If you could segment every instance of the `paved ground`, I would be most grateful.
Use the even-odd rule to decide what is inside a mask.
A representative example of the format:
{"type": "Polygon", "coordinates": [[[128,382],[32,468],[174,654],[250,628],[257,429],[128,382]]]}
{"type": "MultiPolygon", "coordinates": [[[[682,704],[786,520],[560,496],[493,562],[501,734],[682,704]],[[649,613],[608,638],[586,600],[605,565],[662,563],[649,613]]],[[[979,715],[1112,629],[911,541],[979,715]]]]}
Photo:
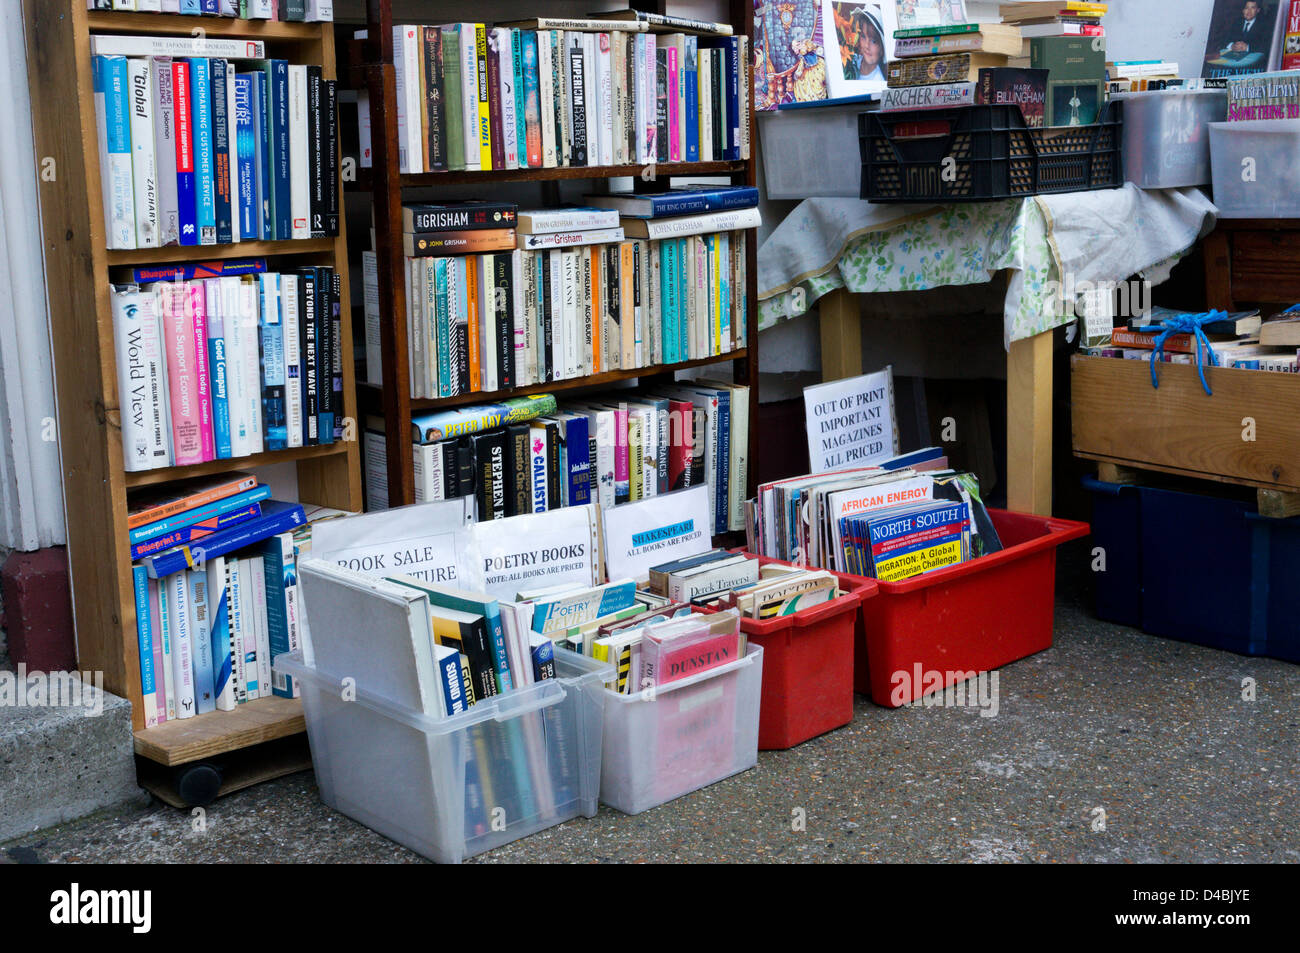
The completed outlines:
{"type": "MultiPolygon", "coordinates": [[[[605,807],[595,819],[579,819],[476,858],[482,862],[953,861],[1133,862],[1300,861],[1300,667],[1180,644],[1094,620],[1078,598],[1080,573],[1064,567],[1054,649],[1001,670],[999,713],[986,719],[975,709],[882,709],[859,697],[853,724],[787,752],[761,753],[756,769],[631,819],[605,807]],[[1242,700],[1244,678],[1256,680],[1256,700],[1242,700]],[[796,808],[806,815],[806,830],[792,830],[796,808]]],[[[421,858],[321,805],[310,772],[258,786],[209,807],[206,832],[194,832],[190,815],[160,805],[105,815],[36,834],[0,848],[0,862],[130,861],[193,862],[244,860],[327,862],[414,862],[421,858]]]]}

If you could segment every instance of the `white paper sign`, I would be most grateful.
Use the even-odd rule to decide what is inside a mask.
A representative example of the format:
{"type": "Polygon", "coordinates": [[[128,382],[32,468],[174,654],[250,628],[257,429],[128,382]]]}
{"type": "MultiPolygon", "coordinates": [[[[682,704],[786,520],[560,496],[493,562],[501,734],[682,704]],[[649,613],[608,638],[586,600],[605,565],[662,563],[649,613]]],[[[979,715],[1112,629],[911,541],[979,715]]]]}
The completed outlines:
{"type": "Polygon", "coordinates": [[[632,578],[641,581],[648,579],[650,567],[707,550],[711,547],[712,518],[707,485],[702,485],[658,496],[639,502],[612,507],[604,511],[605,549],[608,579],[632,578]]]}
{"type": "Polygon", "coordinates": [[[311,555],[366,574],[383,577],[404,574],[428,581],[457,585],[463,588],[480,588],[481,582],[470,526],[473,522],[473,497],[425,503],[314,524],[311,555]]]}
{"type": "Polygon", "coordinates": [[[811,472],[819,473],[851,467],[866,466],[893,456],[898,452],[891,365],[880,372],[805,388],[806,422],[811,472]]]}
{"type": "Polygon", "coordinates": [[[590,587],[602,583],[599,544],[599,508],[592,503],[588,506],[566,507],[546,512],[476,523],[473,530],[485,592],[498,599],[512,601],[520,590],[563,585],[590,587]]]}

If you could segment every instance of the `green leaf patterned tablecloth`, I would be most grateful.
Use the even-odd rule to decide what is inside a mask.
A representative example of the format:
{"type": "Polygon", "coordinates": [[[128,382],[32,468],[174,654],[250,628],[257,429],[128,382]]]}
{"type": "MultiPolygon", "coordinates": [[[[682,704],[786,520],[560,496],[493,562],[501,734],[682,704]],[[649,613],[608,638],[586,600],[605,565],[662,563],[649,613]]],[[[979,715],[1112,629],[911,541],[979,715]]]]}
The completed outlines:
{"type": "Polygon", "coordinates": [[[842,286],[856,293],[921,290],[989,282],[998,271],[1010,271],[1004,318],[1004,345],[1076,320],[1062,305],[1059,284],[1118,282],[1140,273],[1154,284],[1167,278],[1171,266],[1213,225],[1218,211],[1198,189],[1143,191],[1130,184],[1123,188],[1000,201],[925,207],[877,204],[849,199],[806,199],[778,226],[759,250],[759,310],[761,330],[806,312],[818,298],[842,286]]]}

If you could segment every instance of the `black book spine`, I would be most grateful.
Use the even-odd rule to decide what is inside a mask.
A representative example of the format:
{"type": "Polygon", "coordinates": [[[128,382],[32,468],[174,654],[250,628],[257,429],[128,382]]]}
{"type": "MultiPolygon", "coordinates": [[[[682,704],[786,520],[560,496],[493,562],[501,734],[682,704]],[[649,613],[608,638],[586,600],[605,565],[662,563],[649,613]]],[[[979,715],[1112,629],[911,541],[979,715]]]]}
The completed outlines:
{"type": "Polygon", "coordinates": [[[458,469],[459,478],[458,495],[465,496],[474,494],[476,490],[476,458],[474,445],[471,436],[462,436],[457,440],[458,469]]]}
{"type": "Polygon", "coordinates": [[[548,488],[548,509],[559,509],[563,504],[563,485],[566,481],[563,474],[560,459],[560,432],[558,424],[552,421],[547,421],[546,426],[547,441],[546,454],[546,472],[548,488]]]}
{"type": "Polygon", "coordinates": [[[495,273],[494,277],[495,291],[493,304],[495,311],[498,336],[498,367],[499,389],[510,389],[515,387],[513,309],[514,295],[513,256],[508,254],[493,255],[495,273]]]}
{"type": "Polygon", "coordinates": [[[508,471],[508,436],[504,429],[492,432],[485,448],[488,454],[488,462],[483,474],[490,479],[490,491],[489,496],[493,519],[502,519],[509,515],[509,498],[512,494],[512,479],[508,471]]]}
{"type": "Polygon", "coordinates": [[[447,169],[447,147],[445,133],[445,110],[443,76],[443,52],[440,28],[426,25],[423,29],[425,68],[426,121],[428,132],[427,153],[426,158],[429,171],[443,171],[447,169]]]}
{"type": "Polygon", "coordinates": [[[570,73],[573,126],[571,132],[572,152],[571,157],[573,166],[588,166],[587,143],[587,109],[585,99],[585,61],[582,47],[570,47],[567,52],[570,73]]]}
{"type": "Polygon", "coordinates": [[[529,476],[531,463],[530,445],[530,428],[528,424],[511,424],[507,428],[508,471],[511,475],[512,483],[511,491],[508,495],[507,511],[509,516],[521,515],[530,512],[529,502],[531,489],[529,476]]]}
{"type": "Polygon", "coordinates": [[[227,84],[227,60],[215,58],[209,61],[211,105],[213,164],[216,240],[217,244],[231,244],[234,240],[233,229],[238,227],[233,216],[233,204],[236,200],[231,190],[231,140],[230,133],[233,117],[229,115],[227,84]]]}
{"type": "Polygon", "coordinates": [[[315,445],[320,442],[318,430],[319,327],[317,317],[318,301],[316,273],[314,268],[304,268],[300,274],[300,342],[302,363],[303,417],[306,429],[304,436],[304,445],[315,445]]]}
{"type": "Polygon", "coordinates": [[[308,100],[307,117],[308,133],[309,221],[311,238],[325,238],[324,215],[325,208],[324,187],[322,85],[320,66],[307,66],[307,90],[308,100]]]}
{"type": "Polygon", "coordinates": [[[334,443],[333,396],[333,366],[334,340],[332,276],[327,268],[319,267],[315,270],[317,274],[317,295],[316,318],[318,326],[317,333],[317,413],[318,419],[317,430],[320,444],[334,443]]]}
{"type": "MultiPolygon", "coordinates": [[[[602,328],[601,340],[606,357],[621,356],[622,350],[621,325],[622,305],[621,298],[622,290],[620,276],[620,249],[618,243],[612,243],[605,246],[605,265],[607,294],[604,300],[604,313],[610,317],[620,333],[617,337],[611,337],[609,327],[602,328]]],[[[603,366],[609,367],[611,363],[607,362],[603,366]]]]}
{"type": "MultiPolygon", "coordinates": [[[[716,105],[725,103],[724,64],[723,57],[715,54],[711,59],[711,78],[713,101],[716,105]]],[[[719,108],[715,105],[712,130],[715,159],[722,159],[729,138],[726,123],[719,119],[719,108]]]]}
{"type": "Polygon", "coordinates": [[[553,382],[555,365],[554,355],[553,322],[551,290],[552,278],[550,265],[552,252],[544,249],[540,254],[538,268],[538,282],[542,306],[542,322],[543,330],[542,351],[546,382],[553,382]]]}
{"type": "Polygon", "coordinates": [[[325,80],[323,84],[322,106],[324,127],[323,140],[325,170],[323,178],[324,196],[324,231],[326,238],[339,235],[340,198],[339,193],[340,173],[339,164],[339,133],[337,103],[337,81],[325,80]]]}
{"type": "Polygon", "coordinates": [[[459,451],[458,441],[453,439],[443,441],[440,445],[442,454],[444,481],[444,495],[446,499],[455,499],[460,497],[459,451]]]}

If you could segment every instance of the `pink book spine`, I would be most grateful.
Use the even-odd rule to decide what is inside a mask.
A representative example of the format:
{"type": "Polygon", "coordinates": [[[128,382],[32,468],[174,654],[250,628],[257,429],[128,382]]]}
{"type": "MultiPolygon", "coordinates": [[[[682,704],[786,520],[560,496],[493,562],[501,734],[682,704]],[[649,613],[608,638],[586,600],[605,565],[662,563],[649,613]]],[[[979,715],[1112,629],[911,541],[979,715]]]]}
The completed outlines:
{"type": "Polygon", "coordinates": [[[669,146],[669,161],[680,162],[683,158],[681,150],[681,139],[679,131],[679,101],[677,95],[679,79],[679,66],[676,46],[668,46],[666,54],[667,64],[667,91],[669,146]]]}
{"type": "Polygon", "coordinates": [[[159,603],[160,581],[151,579],[148,586],[149,590],[151,629],[151,640],[155,678],[156,700],[156,723],[161,724],[167,721],[167,697],[165,688],[163,644],[159,603]]]}
{"type": "Polygon", "coordinates": [[[614,457],[616,485],[628,486],[630,477],[630,466],[629,459],[630,451],[628,443],[628,414],[626,409],[616,409],[615,414],[615,426],[616,448],[614,457]]]}
{"type": "Polygon", "coordinates": [[[214,430],[212,414],[211,387],[207,349],[207,321],[204,282],[194,281],[187,284],[188,294],[187,298],[188,316],[192,322],[196,370],[199,419],[204,461],[216,460],[214,430]]]}
{"type": "Polygon", "coordinates": [[[195,342],[184,285],[166,284],[160,298],[163,310],[163,324],[168,356],[168,378],[174,454],[174,465],[182,466],[204,462],[203,448],[197,390],[198,386],[195,362],[195,342]]]}

